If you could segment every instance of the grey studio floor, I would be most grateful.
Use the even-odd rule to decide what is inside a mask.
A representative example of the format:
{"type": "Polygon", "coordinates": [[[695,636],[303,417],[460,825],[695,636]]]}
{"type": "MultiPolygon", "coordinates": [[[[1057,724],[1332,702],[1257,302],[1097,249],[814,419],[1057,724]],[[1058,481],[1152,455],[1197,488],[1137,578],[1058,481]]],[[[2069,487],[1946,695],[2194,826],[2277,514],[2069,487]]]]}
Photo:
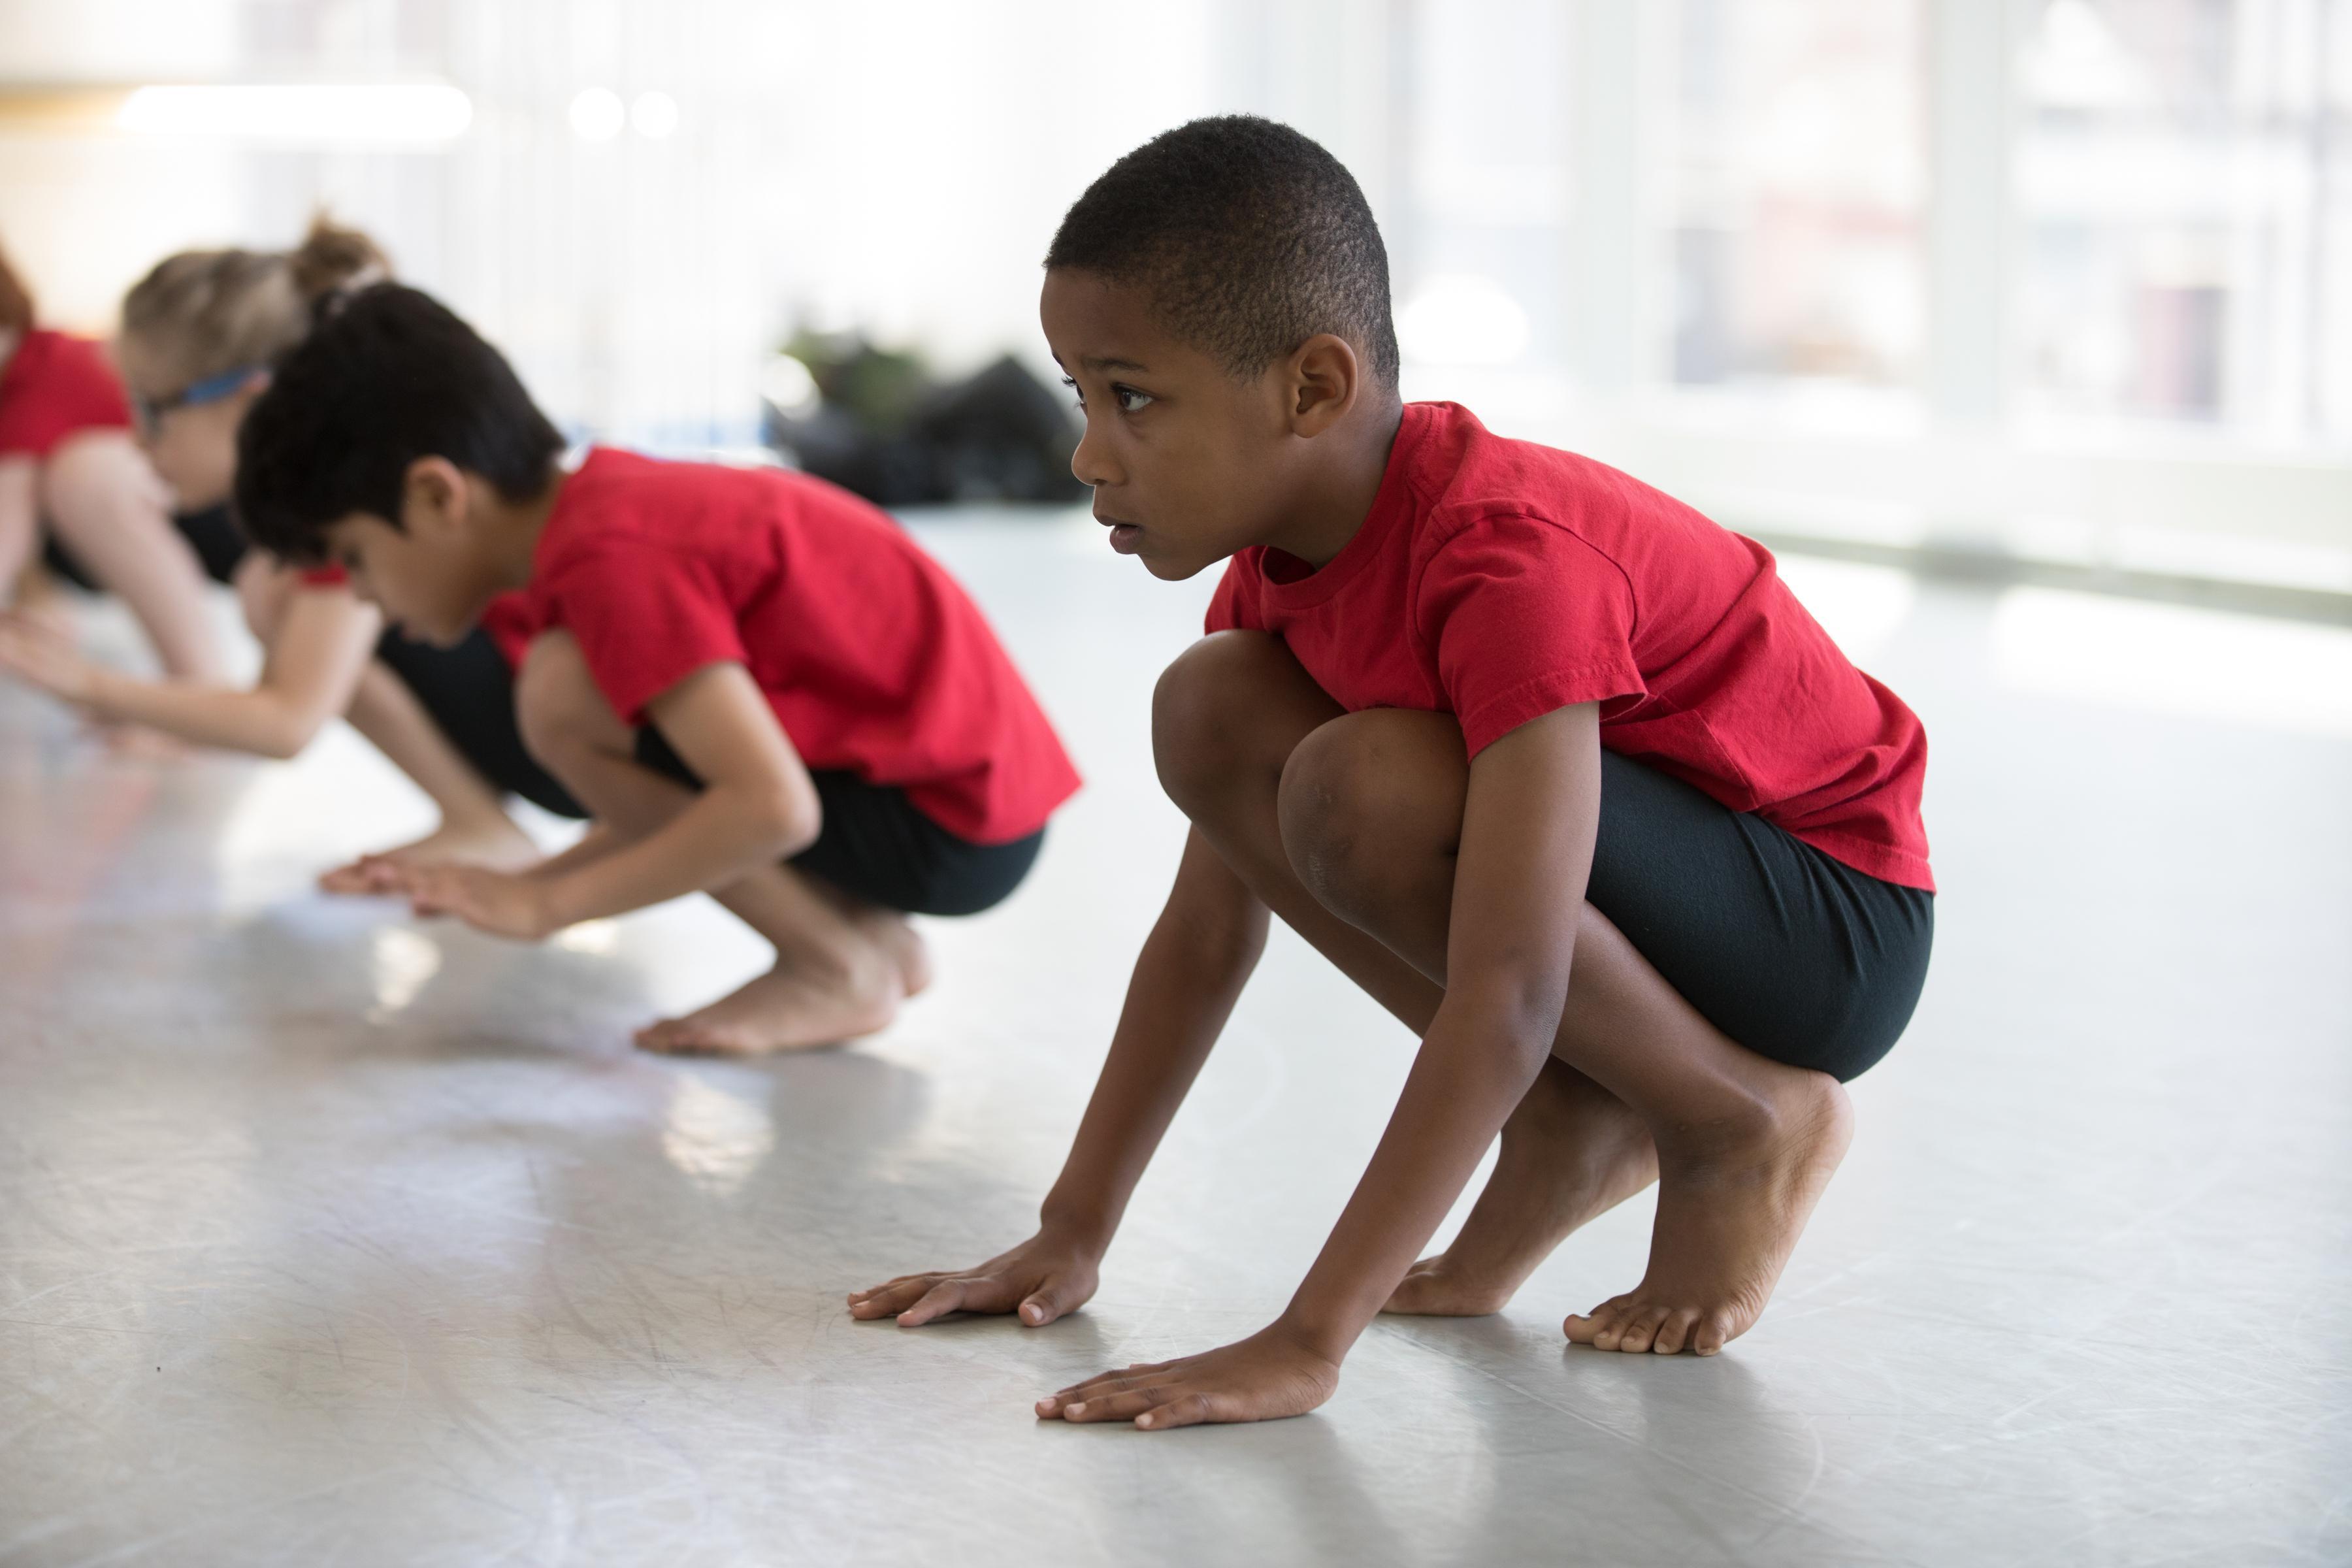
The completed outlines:
{"type": "Polygon", "coordinates": [[[996,912],[930,927],[942,977],[886,1035],[841,1050],[747,1065],[636,1055],[627,1030],[747,977],[761,952],[717,910],[692,900],[525,949],[309,890],[323,864],[422,828],[422,800],[341,731],[294,764],[114,758],[42,700],[0,692],[0,1564],[898,1563],[2308,1563],[2352,1562],[2352,631],[2067,595],[1916,583],[1890,570],[1790,560],[1788,574],[1843,642],[1924,713],[1935,745],[1928,816],[1943,889],[1935,973],[1907,1040],[1856,1088],[1860,1137],[1764,1320],[1718,1360],[1632,1358],[1565,1348],[1558,1323],[1639,1277],[1651,1205],[1641,1198],[1572,1239],[1498,1318],[1376,1323],[1327,1407],[1305,1420],[1158,1435],[1035,1424],[1030,1400],[1096,1370],[1223,1343],[1278,1310],[1350,1188],[1407,1068],[1411,1041],[1292,939],[1279,935],[1139,1197],[1089,1310],[1044,1332],[981,1319],[912,1332],[846,1319],[844,1291],[904,1270],[975,1262],[1024,1235],[1081,1108],[1181,834],[1150,771],[1144,701],[1156,671],[1192,635],[1211,581],[1164,585],[1111,554],[1083,518],[975,514],[917,523],[994,616],[1089,775],[1026,888],[996,912]]]}

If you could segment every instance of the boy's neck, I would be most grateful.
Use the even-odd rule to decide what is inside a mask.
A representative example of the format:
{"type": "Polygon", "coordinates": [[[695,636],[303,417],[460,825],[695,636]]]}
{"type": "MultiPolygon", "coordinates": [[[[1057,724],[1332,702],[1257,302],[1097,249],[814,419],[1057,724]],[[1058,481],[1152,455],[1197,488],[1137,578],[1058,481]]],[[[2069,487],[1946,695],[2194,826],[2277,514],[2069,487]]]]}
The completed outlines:
{"type": "Polygon", "coordinates": [[[1366,521],[1385,478],[1391,453],[1402,423],[1402,402],[1392,397],[1376,410],[1369,412],[1357,427],[1328,432],[1337,441],[1307,443],[1310,463],[1300,475],[1296,503],[1286,509],[1281,528],[1264,542],[1320,570],[1343,551],[1366,521]]]}
{"type": "Polygon", "coordinates": [[[520,502],[509,501],[492,491],[488,524],[494,574],[501,588],[511,590],[526,587],[531,576],[538,544],[570,476],[559,466],[539,494],[520,502]]]}

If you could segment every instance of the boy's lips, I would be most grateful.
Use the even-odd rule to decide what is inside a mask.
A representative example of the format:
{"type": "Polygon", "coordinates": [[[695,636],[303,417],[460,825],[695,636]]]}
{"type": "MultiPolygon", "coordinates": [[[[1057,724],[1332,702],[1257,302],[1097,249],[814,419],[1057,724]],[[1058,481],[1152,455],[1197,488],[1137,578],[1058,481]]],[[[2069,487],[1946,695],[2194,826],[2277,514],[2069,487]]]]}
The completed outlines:
{"type": "Polygon", "coordinates": [[[1109,541],[1114,550],[1121,553],[1134,553],[1139,547],[1142,531],[1141,525],[1112,518],[1097,517],[1097,521],[1109,529],[1109,541]]]}

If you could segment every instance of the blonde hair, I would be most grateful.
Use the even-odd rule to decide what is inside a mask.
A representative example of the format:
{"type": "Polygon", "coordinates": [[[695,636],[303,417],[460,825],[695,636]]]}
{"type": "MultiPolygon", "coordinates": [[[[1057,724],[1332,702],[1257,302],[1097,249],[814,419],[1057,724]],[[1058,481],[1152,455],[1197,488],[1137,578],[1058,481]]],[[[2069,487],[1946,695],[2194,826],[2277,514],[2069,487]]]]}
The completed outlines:
{"type": "Polygon", "coordinates": [[[337,226],[322,215],[315,218],[299,246],[289,251],[212,250],[182,252],[160,262],[124,297],[121,334],[126,350],[170,378],[189,383],[248,366],[268,367],[308,336],[320,300],[390,278],[389,261],[373,240],[360,231],[337,226]]]}

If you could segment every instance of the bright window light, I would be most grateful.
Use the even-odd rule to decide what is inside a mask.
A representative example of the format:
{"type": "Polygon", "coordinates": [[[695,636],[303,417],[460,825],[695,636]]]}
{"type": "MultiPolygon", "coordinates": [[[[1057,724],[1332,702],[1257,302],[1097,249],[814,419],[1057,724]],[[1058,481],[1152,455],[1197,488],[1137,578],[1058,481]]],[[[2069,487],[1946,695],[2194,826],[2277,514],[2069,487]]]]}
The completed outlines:
{"type": "Polygon", "coordinates": [[[1402,351],[1408,359],[1444,364],[1502,364],[1515,360],[1528,348],[1532,334],[1528,313],[1516,299],[1496,280],[1479,275],[1456,274],[1433,277],[1399,313],[1396,324],[1402,351]]]}
{"type": "Polygon", "coordinates": [[[627,110],[619,95],[605,87],[593,87],[582,90],[572,100],[569,110],[569,120],[574,133],[590,142],[609,141],[619,134],[627,122],[627,110]]]}
{"type": "Polygon", "coordinates": [[[126,131],[153,134],[240,137],[304,142],[332,142],[426,143],[447,142],[463,133],[472,119],[472,106],[466,93],[445,83],[398,84],[214,85],[149,85],[131,91],[117,112],[117,126],[126,131]]]}
{"type": "Polygon", "coordinates": [[[637,96],[631,106],[630,116],[633,126],[639,134],[650,140],[663,140],[671,135],[678,127],[680,113],[677,103],[670,95],[658,91],[646,91],[637,96]]]}

